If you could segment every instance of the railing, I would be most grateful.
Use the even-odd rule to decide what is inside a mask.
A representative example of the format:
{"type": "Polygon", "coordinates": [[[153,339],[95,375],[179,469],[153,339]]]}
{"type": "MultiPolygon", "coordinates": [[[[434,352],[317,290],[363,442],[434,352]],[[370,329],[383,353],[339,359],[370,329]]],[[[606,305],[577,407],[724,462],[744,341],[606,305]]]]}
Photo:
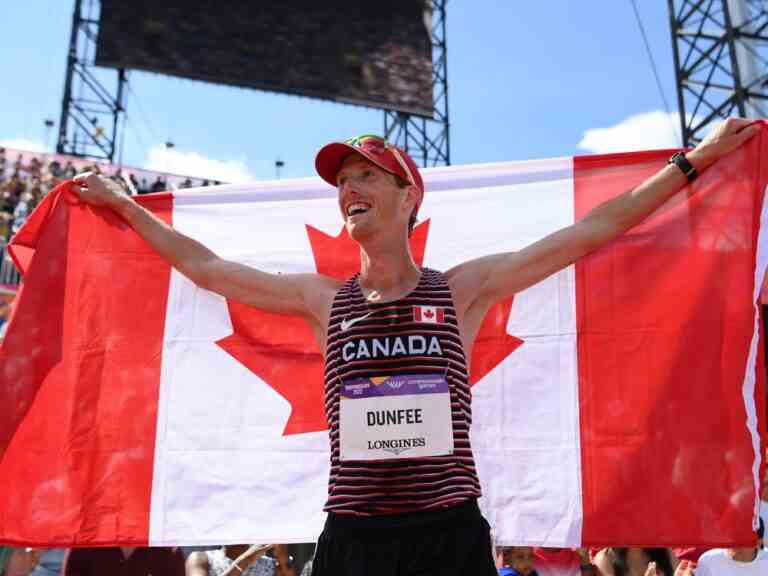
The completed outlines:
{"type": "Polygon", "coordinates": [[[4,240],[0,240],[0,288],[7,287],[17,287],[21,280],[20,274],[16,269],[12,261],[8,252],[6,243],[4,240]]]}

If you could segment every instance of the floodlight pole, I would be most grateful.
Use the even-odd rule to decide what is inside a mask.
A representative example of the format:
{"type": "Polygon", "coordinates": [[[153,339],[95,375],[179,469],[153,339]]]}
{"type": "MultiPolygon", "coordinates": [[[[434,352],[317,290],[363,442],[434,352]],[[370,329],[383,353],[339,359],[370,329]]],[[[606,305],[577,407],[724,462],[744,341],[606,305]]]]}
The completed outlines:
{"type": "Polygon", "coordinates": [[[754,118],[762,117],[768,94],[766,90],[768,82],[768,12],[764,0],[668,0],[671,28],[679,110],[684,146],[693,146],[703,139],[713,121],[735,115],[754,118]]]}
{"type": "Polygon", "coordinates": [[[446,5],[448,0],[429,0],[432,12],[432,25],[431,34],[433,69],[432,89],[433,93],[434,119],[393,111],[384,110],[384,132],[387,140],[403,148],[419,164],[424,167],[431,166],[450,165],[447,64],[446,25],[446,5]]]}
{"type": "Polygon", "coordinates": [[[114,90],[107,88],[99,78],[108,72],[102,69],[97,76],[94,63],[99,23],[100,0],[75,0],[60,123],[56,149],[57,153],[113,162],[120,137],[124,112],[124,91],[128,73],[123,69],[117,69],[117,82],[114,90]]]}

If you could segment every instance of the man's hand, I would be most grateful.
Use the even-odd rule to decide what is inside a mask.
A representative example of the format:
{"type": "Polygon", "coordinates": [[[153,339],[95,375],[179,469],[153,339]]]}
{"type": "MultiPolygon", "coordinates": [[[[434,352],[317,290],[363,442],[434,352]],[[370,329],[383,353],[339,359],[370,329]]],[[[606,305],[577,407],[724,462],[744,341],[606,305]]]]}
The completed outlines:
{"type": "Polygon", "coordinates": [[[743,144],[760,130],[761,125],[753,120],[738,118],[728,118],[709,133],[705,139],[692,151],[686,155],[689,160],[699,172],[705,169],[721,157],[726,155],[743,144]]]}
{"type": "Polygon", "coordinates": [[[234,561],[241,569],[245,570],[249,567],[261,557],[270,549],[275,545],[272,544],[262,544],[258,545],[252,545],[234,561]]]}
{"type": "Polygon", "coordinates": [[[119,185],[115,182],[92,173],[85,173],[77,176],[73,179],[76,185],[72,188],[78,195],[80,199],[89,204],[95,206],[103,206],[111,208],[115,208],[120,202],[128,198],[119,185]]]}

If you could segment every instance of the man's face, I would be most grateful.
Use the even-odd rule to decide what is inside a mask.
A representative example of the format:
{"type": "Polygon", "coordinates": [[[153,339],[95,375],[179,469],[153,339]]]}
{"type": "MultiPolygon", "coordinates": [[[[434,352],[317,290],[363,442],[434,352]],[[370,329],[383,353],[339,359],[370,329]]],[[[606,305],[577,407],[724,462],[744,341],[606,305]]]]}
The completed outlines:
{"type": "Polygon", "coordinates": [[[533,563],[533,547],[513,546],[503,548],[501,552],[503,565],[512,568],[522,576],[527,576],[532,573],[534,568],[533,563]]]}
{"type": "Polygon", "coordinates": [[[413,200],[409,198],[409,188],[399,188],[393,175],[383,170],[359,154],[354,154],[345,160],[337,177],[339,207],[349,235],[357,241],[361,241],[377,231],[406,231],[411,210],[413,209],[413,200]]]}

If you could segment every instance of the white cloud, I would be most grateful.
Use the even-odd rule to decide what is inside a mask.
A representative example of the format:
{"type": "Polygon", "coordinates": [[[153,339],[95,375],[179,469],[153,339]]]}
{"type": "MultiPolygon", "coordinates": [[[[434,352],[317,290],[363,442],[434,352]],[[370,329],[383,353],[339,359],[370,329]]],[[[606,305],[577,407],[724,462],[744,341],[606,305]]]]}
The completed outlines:
{"type": "Polygon", "coordinates": [[[591,153],[605,153],[666,148],[676,148],[681,146],[679,113],[668,113],[659,110],[631,116],[615,125],[604,128],[586,129],[578,147],[591,153]]]}
{"type": "Polygon", "coordinates": [[[163,145],[158,145],[150,148],[147,153],[147,158],[143,167],[150,170],[206,179],[218,180],[227,183],[241,183],[251,181],[256,179],[243,160],[217,160],[192,151],[182,151],[175,148],[167,148],[163,145]]]}
{"type": "Polygon", "coordinates": [[[11,149],[16,149],[38,153],[45,153],[46,151],[44,144],[40,142],[21,138],[12,138],[0,140],[0,147],[3,147],[11,149]]]}

